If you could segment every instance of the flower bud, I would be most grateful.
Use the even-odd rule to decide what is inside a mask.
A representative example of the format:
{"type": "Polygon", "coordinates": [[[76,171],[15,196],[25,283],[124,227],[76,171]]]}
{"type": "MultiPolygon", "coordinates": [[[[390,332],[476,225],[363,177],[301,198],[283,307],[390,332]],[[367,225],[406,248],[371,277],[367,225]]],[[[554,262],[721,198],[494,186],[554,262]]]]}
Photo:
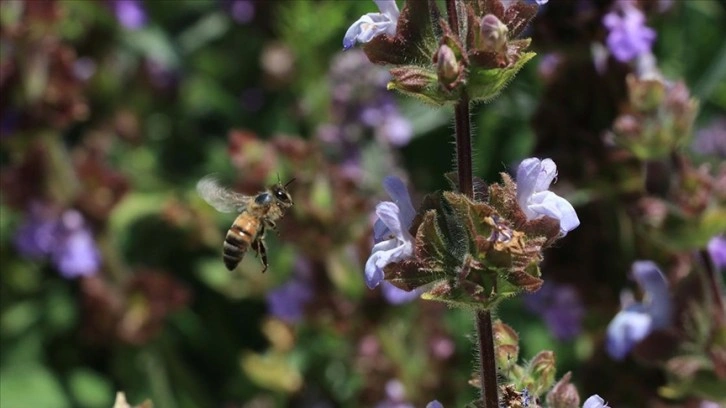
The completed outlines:
{"type": "Polygon", "coordinates": [[[497,366],[500,370],[507,371],[518,362],[519,340],[517,333],[509,326],[498,319],[493,325],[494,336],[496,347],[496,354],[497,366]]]}
{"type": "Polygon", "coordinates": [[[554,386],[547,395],[546,399],[547,403],[547,406],[554,408],[578,408],[580,405],[580,399],[579,394],[575,386],[570,383],[571,376],[571,372],[567,372],[554,386]]]}
{"type": "Polygon", "coordinates": [[[434,58],[434,61],[437,65],[437,73],[439,81],[442,85],[448,89],[451,89],[458,81],[460,70],[460,65],[453,50],[445,44],[442,44],[439,48],[434,58]]]}
{"type": "Polygon", "coordinates": [[[556,371],[554,352],[545,350],[537,354],[530,363],[527,375],[528,379],[527,382],[532,385],[531,390],[537,395],[551,387],[554,382],[556,371]]]}
{"type": "Polygon", "coordinates": [[[487,14],[481,19],[480,26],[480,48],[489,51],[498,52],[503,50],[506,46],[508,34],[508,29],[506,25],[500,21],[497,17],[492,14],[487,14]]]}

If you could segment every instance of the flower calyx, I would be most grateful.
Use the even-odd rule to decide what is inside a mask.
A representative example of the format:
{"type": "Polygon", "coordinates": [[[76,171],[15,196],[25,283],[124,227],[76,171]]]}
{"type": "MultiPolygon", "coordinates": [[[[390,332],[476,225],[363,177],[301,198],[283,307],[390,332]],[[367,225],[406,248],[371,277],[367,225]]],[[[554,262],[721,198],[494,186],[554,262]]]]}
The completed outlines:
{"type": "Polygon", "coordinates": [[[454,104],[464,91],[473,100],[488,101],[496,96],[535,53],[527,51],[531,39],[516,39],[536,14],[538,5],[516,0],[505,7],[503,0],[464,0],[456,2],[459,27],[451,27],[447,21],[440,19],[441,13],[434,1],[407,0],[398,16],[395,27],[395,35],[391,34],[392,24],[387,20],[393,13],[369,13],[351,27],[346,35],[346,47],[356,41],[365,42],[363,48],[370,61],[379,64],[392,65],[391,73],[393,78],[387,87],[436,105],[454,104]],[[350,40],[363,26],[369,30],[350,40]],[[360,21],[368,19],[374,19],[364,24],[360,21]],[[378,24],[376,18],[384,21],[378,24]]]}
{"type": "Polygon", "coordinates": [[[456,305],[489,310],[504,299],[523,291],[536,291],[543,283],[540,277],[539,264],[543,247],[559,235],[559,228],[555,220],[545,219],[526,221],[526,216],[520,212],[519,228],[515,227],[515,221],[504,216],[503,213],[514,214],[511,210],[497,208],[494,204],[516,205],[515,193],[508,199],[500,197],[504,189],[498,185],[490,187],[489,196],[498,201],[483,202],[475,201],[459,193],[445,192],[427,197],[412,224],[410,232],[414,237],[413,256],[405,260],[388,264],[384,269],[385,279],[401,289],[410,290],[425,286],[427,291],[421,296],[426,299],[442,301],[456,305]]]}

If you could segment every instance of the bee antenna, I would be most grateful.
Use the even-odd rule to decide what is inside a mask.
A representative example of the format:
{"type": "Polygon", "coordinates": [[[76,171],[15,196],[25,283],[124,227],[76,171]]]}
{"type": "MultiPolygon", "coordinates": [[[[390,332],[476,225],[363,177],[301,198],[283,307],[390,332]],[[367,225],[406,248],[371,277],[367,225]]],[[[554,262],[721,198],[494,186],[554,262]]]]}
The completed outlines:
{"type": "Polygon", "coordinates": [[[296,178],[293,178],[287,182],[284,186],[286,188],[296,180],[296,178]]]}

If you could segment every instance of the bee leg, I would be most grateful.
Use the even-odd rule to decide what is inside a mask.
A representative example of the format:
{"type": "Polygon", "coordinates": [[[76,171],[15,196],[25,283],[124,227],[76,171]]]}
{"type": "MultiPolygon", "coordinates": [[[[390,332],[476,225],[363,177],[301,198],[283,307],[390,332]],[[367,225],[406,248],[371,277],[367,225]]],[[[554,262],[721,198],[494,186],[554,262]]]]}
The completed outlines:
{"type": "Polygon", "coordinates": [[[270,220],[266,220],[266,223],[267,227],[271,229],[279,236],[279,231],[275,222],[270,220]]]}
{"type": "Polygon", "coordinates": [[[263,267],[262,273],[264,273],[268,268],[267,248],[263,237],[259,237],[261,238],[254,241],[251,246],[256,252],[259,258],[260,256],[263,267]]]}

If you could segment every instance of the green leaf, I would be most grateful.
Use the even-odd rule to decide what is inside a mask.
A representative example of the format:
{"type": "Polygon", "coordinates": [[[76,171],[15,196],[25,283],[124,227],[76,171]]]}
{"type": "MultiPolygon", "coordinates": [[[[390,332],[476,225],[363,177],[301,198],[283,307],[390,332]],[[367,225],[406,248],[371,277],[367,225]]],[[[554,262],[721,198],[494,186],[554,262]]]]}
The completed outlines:
{"type": "Polygon", "coordinates": [[[109,380],[90,370],[81,368],[71,372],[67,379],[69,389],[75,400],[82,407],[103,407],[111,406],[114,397],[113,388],[109,380]]]}
{"type": "Polygon", "coordinates": [[[51,408],[65,408],[70,406],[68,399],[56,377],[46,367],[35,364],[15,364],[11,366],[3,367],[0,371],[0,406],[9,408],[16,407],[51,408]]]}
{"type": "Polygon", "coordinates": [[[469,81],[467,85],[467,89],[472,101],[489,101],[498,95],[514,77],[524,65],[537,54],[533,52],[528,52],[521,55],[518,61],[511,66],[505,68],[483,69],[479,69],[472,67],[469,73],[469,81]]]}

